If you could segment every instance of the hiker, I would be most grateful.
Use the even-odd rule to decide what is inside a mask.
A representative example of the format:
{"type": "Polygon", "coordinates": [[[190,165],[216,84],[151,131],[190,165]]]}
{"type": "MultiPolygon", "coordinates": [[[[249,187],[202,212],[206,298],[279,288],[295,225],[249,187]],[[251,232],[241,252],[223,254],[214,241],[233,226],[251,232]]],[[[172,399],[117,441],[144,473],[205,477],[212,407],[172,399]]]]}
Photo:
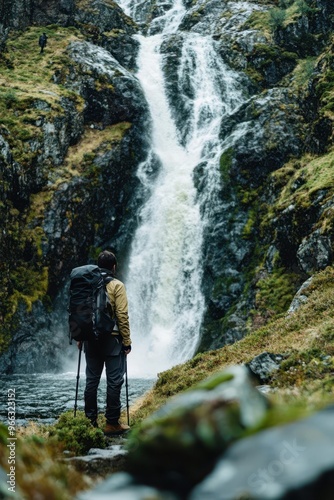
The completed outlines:
{"type": "Polygon", "coordinates": [[[41,34],[39,38],[40,53],[43,53],[45,47],[47,43],[47,37],[46,33],[43,32],[42,36],[41,34]]]}
{"type": "MultiPolygon", "coordinates": [[[[118,435],[130,430],[129,426],[119,422],[121,406],[120,399],[121,388],[124,380],[126,357],[131,352],[131,343],[128,313],[128,302],[124,284],[115,277],[117,262],[115,255],[107,249],[99,254],[97,265],[106,276],[114,278],[106,284],[106,288],[116,323],[113,331],[96,339],[83,342],[86,360],[86,386],[84,394],[85,408],[85,413],[94,427],[97,427],[97,392],[102,372],[105,365],[107,386],[106,417],[106,427],[104,431],[104,435],[118,435]]],[[[82,343],[77,341],[78,348],[82,348],[82,343]]]]}

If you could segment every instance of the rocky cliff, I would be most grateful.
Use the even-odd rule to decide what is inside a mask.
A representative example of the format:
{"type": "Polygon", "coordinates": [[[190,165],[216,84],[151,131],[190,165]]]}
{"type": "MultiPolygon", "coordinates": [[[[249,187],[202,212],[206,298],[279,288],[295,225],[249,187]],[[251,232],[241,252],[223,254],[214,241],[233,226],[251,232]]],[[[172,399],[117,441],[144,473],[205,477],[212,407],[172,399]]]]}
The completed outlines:
{"type": "MultiPolygon", "coordinates": [[[[136,212],[144,197],[136,171],[147,152],[150,121],[144,96],[134,73],[138,43],[132,35],[146,28],[170,3],[147,2],[139,26],[112,0],[65,2],[61,1],[17,0],[10,2],[3,0],[0,4],[0,92],[1,258],[1,302],[3,371],[56,369],[59,365],[58,351],[64,346],[65,305],[62,293],[70,268],[95,257],[97,249],[112,245],[125,260],[136,223],[136,212]],[[45,57],[40,57],[37,40],[43,30],[49,38],[45,57]],[[54,349],[43,349],[44,339],[51,330],[54,349]],[[40,350],[45,354],[41,363],[40,350]]],[[[223,152],[220,161],[219,201],[212,212],[205,231],[203,288],[207,305],[200,350],[216,348],[241,338],[276,315],[286,312],[294,295],[305,280],[333,262],[333,177],[332,140],[333,128],[332,37],[334,8],[330,0],[222,2],[216,0],[184,2],[188,9],[176,37],[164,46],[168,97],[179,125],[185,122],[187,110],[179,105],[175,83],[180,63],[180,42],[184,32],[204,33],[214,39],[222,60],[240,75],[245,101],[221,126],[220,137],[223,152]]],[[[194,180],[199,196],[206,182],[205,164],[196,169],[194,180]]]]}

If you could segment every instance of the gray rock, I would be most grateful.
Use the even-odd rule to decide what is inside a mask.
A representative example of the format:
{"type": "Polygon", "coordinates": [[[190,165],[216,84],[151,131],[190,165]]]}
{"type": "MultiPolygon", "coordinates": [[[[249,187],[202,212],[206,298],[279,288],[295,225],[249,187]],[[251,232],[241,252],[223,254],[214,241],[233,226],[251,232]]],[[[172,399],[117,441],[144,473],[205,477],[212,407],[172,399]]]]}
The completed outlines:
{"type": "Polygon", "coordinates": [[[135,33],[138,29],[133,20],[127,17],[116,2],[110,2],[102,0],[92,0],[88,5],[83,7],[77,6],[75,14],[75,19],[76,23],[93,26],[102,31],[110,31],[116,29],[121,29],[125,32],[131,34],[135,33]]]}
{"type": "Polygon", "coordinates": [[[294,297],[287,312],[288,317],[289,316],[296,312],[302,304],[306,303],[308,299],[306,295],[304,294],[305,290],[309,287],[313,280],[313,277],[311,277],[305,281],[299,289],[295,296],[294,297]]]}
{"type": "Polygon", "coordinates": [[[139,500],[146,500],[150,499],[159,500],[180,500],[179,496],[171,492],[166,491],[162,491],[151,486],[142,484],[138,484],[132,476],[126,473],[117,473],[100,484],[96,488],[80,494],[76,498],[76,500],[139,500]]]}
{"type": "Polygon", "coordinates": [[[77,456],[65,459],[66,462],[74,466],[77,470],[90,476],[105,476],[116,471],[119,471],[124,469],[126,462],[127,451],[125,450],[123,445],[119,444],[114,444],[105,449],[97,449],[91,448],[86,456],[77,456]]]}
{"type": "Polygon", "coordinates": [[[148,111],[147,104],[137,78],[120,64],[107,50],[88,42],[72,42],[68,49],[73,60],[80,65],[80,71],[73,71],[67,81],[67,86],[75,91],[79,92],[86,101],[84,116],[86,122],[102,122],[103,126],[118,123],[124,121],[146,123],[151,123],[147,117],[148,111]],[[110,85],[102,85],[102,89],[98,89],[96,83],[99,79],[110,85]]]}
{"type": "Polygon", "coordinates": [[[308,418],[291,424],[269,429],[233,444],[220,459],[211,474],[193,490],[188,500],[235,500],[242,498],[269,500],[322,500],[332,498],[334,483],[334,432],[333,427],[334,405],[308,418]]]}
{"type": "Polygon", "coordinates": [[[284,358],[282,355],[265,352],[263,352],[251,360],[247,365],[254,374],[258,377],[260,382],[263,383],[267,382],[272,374],[279,369],[280,365],[284,358]]]}
{"type": "Polygon", "coordinates": [[[300,266],[304,272],[309,273],[315,272],[323,269],[332,263],[333,255],[331,238],[328,236],[322,235],[319,229],[308,236],[304,238],[297,251],[297,257],[300,266]]]}

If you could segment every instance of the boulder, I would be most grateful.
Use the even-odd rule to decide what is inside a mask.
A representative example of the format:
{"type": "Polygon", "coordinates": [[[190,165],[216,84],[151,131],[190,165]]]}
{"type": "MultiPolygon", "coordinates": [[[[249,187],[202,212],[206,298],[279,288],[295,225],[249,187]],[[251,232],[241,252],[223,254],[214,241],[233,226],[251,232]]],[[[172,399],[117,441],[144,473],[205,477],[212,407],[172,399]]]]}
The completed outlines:
{"type": "Polygon", "coordinates": [[[311,284],[313,280],[313,277],[310,277],[304,282],[297,292],[293,299],[287,312],[288,317],[298,310],[300,306],[306,303],[308,299],[307,295],[304,293],[311,284]]]}
{"type": "Polygon", "coordinates": [[[324,235],[322,235],[320,230],[318,229],[303,239],[297,250],[297,257],[299,264],[303,271],[310,274],[323,269],[332,263],[333,255],[331,237],[324,235]]]}
{"type": "Polygon", "coordinates": [[[319,500],[331,498],[334,485],[334,433],[332,424],[334,416],[334,405],[308,418],[286,425],[265,430],[231,445],[218,462],[211,474],[190,493],[189,500],[217,500],[231,500],[241,498],[272,500],[319,500]]]}
{"type": "Polygon", "coordinates": [[[121,444],[116,444],[109,446],[105,449],[91,448],[86,456],[77,456],[66,459],[65,462],[71,465],[80,472],[92,477],[100,476],[105,476],[116,471],[119,471],[124,469],[126,461],[127,452],[121,444]]]}
{"type": "Polygon", "coordinates": [[[138,122],[143,121],[147,115],[147,105],[138,81],[134,75],[121,66],[119,62],[106,50],[89,42],[72,42],[68,49],[72,59],[79,65],[79,70],[73,70],[67,81],[67,86],[79,92],[86,101],[84,116],[86,122],[102,122],[103,126],[109,125],[123,121],[138,122]]]}
{"type": "Polygon", "coordinates": [[[248,430],[258,425],[263,419],[267,409],[267,400],[255,387],[246,367],[236,365],[204,381],[189,391],[170,399],[168,403],[142,423],[138,430],[133,432],[129,438],[128,470],[150,484],[187,491],[190,487],[202,480],[211,469],[218,455],[234,441],[241,438],[248,430]]]}
{"type": "Polygon", "coordinates": [[[269,381],[272,374],[277,371],[280,367],[281,362],[284,360],[284,355],[276,354],[264,352],[255,357],[249,362],[247,364],[251,371],[258,378],[261,383],[265,383],[269,381]]]}

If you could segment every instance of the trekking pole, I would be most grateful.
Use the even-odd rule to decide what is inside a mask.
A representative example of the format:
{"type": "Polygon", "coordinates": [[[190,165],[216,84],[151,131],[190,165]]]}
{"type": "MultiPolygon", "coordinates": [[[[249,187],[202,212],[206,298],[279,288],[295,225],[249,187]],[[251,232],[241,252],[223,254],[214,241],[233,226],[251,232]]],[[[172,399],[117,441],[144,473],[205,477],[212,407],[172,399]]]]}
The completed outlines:
{"type": "Polygon", "coordinates": [[[125,353],[125,377],[126,393],[126,397],[127,415],[127,424],[130,425],[129,420],[129,403],[128,386],[128,381],[127,364],[127,356],[125,353]]]}
{"type": "Polygon", "coordinates": [[[75,398],[74,413],[74,417],[76,417],[77,403],[78,396],[78,392],[80,373],[81,354],[82,352],[82,344],[81,342],[79,350],[78,367],[76,381],[76,391],[75,398]]]}

